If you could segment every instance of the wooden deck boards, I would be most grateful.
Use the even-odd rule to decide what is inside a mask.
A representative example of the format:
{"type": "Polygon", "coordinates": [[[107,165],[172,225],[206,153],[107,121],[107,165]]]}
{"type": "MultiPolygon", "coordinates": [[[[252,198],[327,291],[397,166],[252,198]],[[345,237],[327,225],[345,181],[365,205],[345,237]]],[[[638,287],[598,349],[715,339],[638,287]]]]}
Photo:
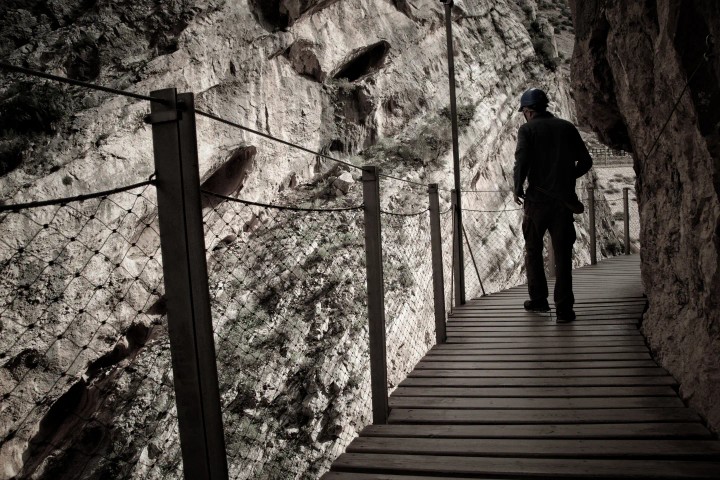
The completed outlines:
{"type": "Polygon", "coordinates": [[[720,478],[720,444],[703,425],[700,418],[677,397],[675,380],[653,360],[637,327],[645,306],[640,283],[638,256],[618,257],[574,271],[577,321],[568,325],[555,325],[553,314],[532,314],[521,309],[527,293],[524,285],[471,301],[451,314],[447,322],[448,342],[433,347],[390,397],[389,425],[368,425],[322,478],[326,480],[388,480],[472,478],[535,479],[581,478],[656,479],[720,478]]]}

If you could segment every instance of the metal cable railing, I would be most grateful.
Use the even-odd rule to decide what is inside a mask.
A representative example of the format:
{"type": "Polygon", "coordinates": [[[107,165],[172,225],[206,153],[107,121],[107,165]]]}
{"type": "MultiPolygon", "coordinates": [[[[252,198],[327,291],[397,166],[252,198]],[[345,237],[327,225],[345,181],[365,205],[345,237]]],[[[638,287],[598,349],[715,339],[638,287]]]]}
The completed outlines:
{"type": "Polygon", "coordinates": [[[154,186],[145,182],[110,191],[61,199],[2,206],[0,217],[0,289],[3,293],[0,309],[4,332],[0,340],[0,356],[6,376],[2,397],[4,421],[0,449],[23,452],[23,463],[11,466],[21,478],[48,472],[47,456],[51,451],[56,464],[70,466],[82,478],[83,472],[104,472],[122,477],[133,471],[145,472],[179,462],[179,455],[159,459],[178,446],[178,437],[165,437],[165,427],[176,422],[174,394],[163,305],[163,282],[154,186]],[[154,456],[137,458],[137,452],[150,445],[158,445],[154,456]]]}
{"type": "Polygon", "coordinates": [[[510,191],[487,191],[485,192],[469,192],[465,195],[464,222],[466,242],[469,252],[465,259],[465,278],[467,297],[471,298],[498,291],[524,282],[524,243],[522,235],[522,208],[517,206],[510,191]]]}
{"type": "Polygon", "coordinates": [[[280,478],[286,474],[299,475],[303,472],[323,471],[369,420],[370,411],[367,328],[365,297],[362,206],[339,210],[323,209],[280,208],[206,193],[203,223],[206,230],[209,282],[225,438],[228,449],[229,479],[280,478]],[[291,454],[304,450],[312,438],[322,447],[301,457],[291,454]]]}
{"type": "Polygon", "coordinates": [[[398,213],[385,213],[381,214],[382,224],[383,265],[385,288],[386,333],[388,372],[388,386],[391,391],[406,377],[409,372],[435,342],[432,265],[430,237],[430,217],[427,210],[414,215],[398,213]]]}
{"type": "MultiPolygon", "coordinates": [[[[198,375],[178,368],[189,345],[201,357],[208,348],[198,344],[198,333],[177,343],[183,323],[165,323],[178,295],[165,296],[162,268],[182,276],[182,261],[162,266],[160,241],[170,244],[185,236],[193,249],[192,232],[164,231],[168,226],[186,228],[176,221],[163,221],[163,200],[146,194],[154,179],[120,188],[63,198],[3,205],[0,210],[7,227],[15,217],[28,219],[57,236],[55,225],[70,225],[86,217],[78,233],[67,234],[60,253],[49,259],[41,256],[43,245],[59,243],[44,232],[11,240],[22,245],[9,254],[3,268],[18,270],[18,260],[32,258],[21,267],[37,274],[33,284],[9,284],[12,274],[3,279],[4,292],[10,292],[3,314],[12,315],[16,334],[3,336],[2,355],[29,371],[42,363],[56,345],[69,340],[71,346],[61,351],[72,358],[59,378],[76,381],[65,391],[69,380],[56,380],[40,398],[29,402],[24,393],[27,371],[2,398],[19,411],[3,440],[3,446],[16,441],[32,445],[18,471],[30,473],[50,455],[64,459],[83,475],[163,477],[183,475],[183,458],[179,444],[178,411],[193,412],[195,400],[187,398],[187,381],[196,382],[208,372],[197,357],[198,375]],[[27,298],[35,285],[66,285],[47,302],[33,296],[32,305],[48,305],[34,324],[21,315],[31,311],[27,298]],[[57,409],[84,396],[93,396],[92,406],[57,417],[57,409]],[[34,334],[49,338],[45,352],[14,351],[34,341],[34,334]],[[176,398],[172,380],[180,371],[186,389],[176,398]],[[77,436],[103,442],[78,449],[77,436]],[[112,431],[131,439],[119,450],[112,431]],[[122,428],[103,420],[111,412],[122,421],[122,428]],[[131,206],[124,199],[137,189],[143,189],[131,206]],[[86,315],[99,323],[96,329],[87,329],[86,315]],[[55,207],[58,211],[46,218],[38,216],[55,207]],[[37,266],[39,257],[48,261],[48,267],[37,266]],[[30,438],[39,421],[42,428],[30,438]],[[28,410],[15,405],[34,405],[28,410]]],[[[202,197],[210,304],[221,407],[230,478],[277,478],[287,473],[323,471],[368,420],[370,408],[367,333],[361,205],[352,205],[352,192],[329,209],[327,198],[299,206],[294,198],[282,206],[203,192],[202,197]],[[287,455],[288,450],[302,450],[310,443],[325,446],[303,460],[287,455]]],[[[404,355],[417,359],[428,348],[429,333],[417,334],[415,326],[433,327],[429,291],[432,275],[413,263],[429,250],[405,251],[389,253],[389,283],[421,288],[389,294],[391,359],[404,355]],[[411,311],[417,304],[431,314],[417,323],[411,311]],[[398,266],[402,279],[395,278],[392,266],[398,266]]],[[[146,118],[159,142],[155,126],[180,121],[193,111],[210,119],[331,160],[351,169],[358,167],[195,109],[191,97],[161,94],[148,97],[40,73],[41,78],[153,102],[153,113],[146,118]]],[[[393,225],[384,234],[404,241],[409,232],[395,229],[427,220],[427,208],[418,209],[411,200],[407,211],[383,210],[393,225]]],[[[170,170],[165,166],[156,174],[165,191],[165,203],[174,196],[170,170]]],[[[168,141],[156,145],[156,162],[166,162],[168,141]]],[[[426,183],[380,174],[416,190],[426,183]]],[[[417,226],[412,244],[419,245],[429,226],[417,226]]],[[[180,190],[182,204],[172,203],[174,209],[187,210],[186,190],[180,190]]],[[[393,359],[391,377],[407,366],[393,359]]],[[[16,73],[31,74],[35,72],[0,64],[16,73]]],[[[184,254],[171,244],[167,251],[184,254]]],[[[188,257],[190,270],[198,261],[188,257]]],[[[16,229],[27,235],[33,228],[16,229]]],[[[17,277],[27,281],[25,269],[17,277]]]]}

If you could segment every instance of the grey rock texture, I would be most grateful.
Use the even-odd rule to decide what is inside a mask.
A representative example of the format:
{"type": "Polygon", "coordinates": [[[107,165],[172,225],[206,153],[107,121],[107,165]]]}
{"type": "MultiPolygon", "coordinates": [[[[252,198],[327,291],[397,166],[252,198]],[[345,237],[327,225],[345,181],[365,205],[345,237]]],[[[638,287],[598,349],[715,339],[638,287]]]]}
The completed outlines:
{"type": "Polygon", "coordinates": [[[661,362],[681,382],[681,392],[707,419],[713,429],[720,430],[720,288],[720,131],[719,58],[716,51],[707,59],[703,58],[708,33],[717,39],[720,32],[720,5],[714,1],[666,2],[572,1],[577,36],[573,65],[573,82],[579,122],[589,125],[610,145],[631,150],[634,156],[641,227],[640,235],[643,279],[649,301],[649,309],[644,317],[643,329],[661,362]]]}
{"type": "MultiPolygon", "coordinates": [[[[441,183],[443,209],[448,208],[451,168],[445,33],[441,6],[434,0],[70,1],[38,1],[0,4],[0,56],[4,61],[145,94],[168,86],[195,93],[197,108],[354,164],[375,163],[391,175],[423,183],[441,183]]],[[[182,477],[158,241],[155,191],[149,187],[61,207],[48,207],[0,215],[1,412],[0,478],[87,479],[125,478],[162,479],[182,477]]],[[[362,216],[358,211],[308,214],[241,205],[208,195],[203,198],[210,288],[222,404],[231,478],[317,478],[370,419],[362,216]]],[[[95,192],[147,179],[153,172],[151,129],[143,123],[147,103],[10,75],[1,77],[0,196],[8,204],[95,192]]],[[[456,1],[454,25],[464,189],[503,190],[510,189],[519,95],[530,85],[546,88],[559,115],[572,119],[567,66],[555,54],[563,43],[548,26],[562,14],[548,2],[456,1]]],[[[362,186],[356,170],[202,117],[197,120],[201,179],[205,190],[259,202],[311,207],[349,207],[361,204],[362,186]]],[[[434,341],[428,290],[428,225],[418,217],[388,217],[384,232],[387,305],[389,386],[392,390],[434,341]]],[[[474,225],[492,290],[523,281],[519,213],[479,216],[474,225]]],[[[394,212],[416,212],[426,207],[426,189],[389,179],[382,179],[382,208],[394,212]]],[[[509,205],[507,195],[467,195],[465,207],[501,211],[509,205]]],[[[587,216],[578,218],[577,264],[587,263],[587,216]]],[[[610,228],[600,237],[615,241],[610,228]]]]}

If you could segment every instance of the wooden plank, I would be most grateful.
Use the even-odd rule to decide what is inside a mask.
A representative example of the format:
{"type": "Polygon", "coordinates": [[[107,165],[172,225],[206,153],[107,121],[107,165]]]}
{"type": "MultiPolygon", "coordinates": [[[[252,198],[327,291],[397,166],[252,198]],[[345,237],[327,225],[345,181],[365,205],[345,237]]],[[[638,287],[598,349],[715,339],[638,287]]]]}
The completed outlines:
{"type": "Polygon", "coordinates": [[[538,354],[577,354],[606,353],[649,352],[646,345],[627,345],[619,346],[615,345],[607,346],[570,346],[564,345],[557,347],[550,347],[543,344],[535,347],[521,348],[515,349],[511,351],[503,348],[499,349],[487,348],[479,349],[475,346],[459,344],[441,344],[433,347],[428,353],[428,355],[440,354],[444,355],[457,354],[466,354],[470,352],[481,354],[494,355],[538,354]]]}
{"type": "Polygon", "coordinates": [[[505,361],[483,361],[485,362],[459,361],[455,360],[449,361],[442,361],[432,358],[433,359],[423,360],[416,365],[415,369],[468,369],[491,370],[524,369],[589,369],[598,368],[602,369],[613,368],[631,368],[635,367],[648,368],[658,368],[654,360],[613,360],[591,361],[578,360],[556,361],[530,361],[526,362],[518,361],[511,362],[505,361]]]}
{"type": "MultiPolygon", "coordinates": [[[[493,304],[471,307],[464,307],[461,309],[454,309],[451,315],[501,314],[519,314],[548,313],[546,312],[529,312],[524,310],[523,305],[523,301],[518,300],[509,305],[493,304]]],[[[573,307],[576,312],[605,314],[611,313],[618,314],[631,314],[640,316],[647,306],[643,305],[615,304],[607,303],[603,304],[598,303],[596,304],[576,305],[573,307]]],[[[552,311],[557,310],[551,305],[552,311]]]]}
{"type": "Polygon", "coordinates": [[[709,439],[713,436],[701,423],[623,423],[619,424],[607,423],[605,424],[547,424],[525,425],[423,425],[416,424],[408,425],[397,424],[389,425],[370,425],[364,428],[360,435],[365,436],[451,438],[518,438],[595,439],[619,439],[626,438],[643,439],[662,438],[693,439],[709,439]]]}
{"type": "Polygon", "coordinates": [[[595,337],[588,339],[575,339],[571,338],[559,339],[526,339],[514,342],[508,338],[486,339],[482,338],[453,336],[448,338],[447,343],[468,344],[473,344],[478,346],[485,345],[495,348],[510,348],[541,347],[599,346],[636,345],[645,345],[644,337],[639,336],[637,338],[595,337]]]}
{"type": "MultiPolygon", "coordinates": [[[[647,300],[642,297],[624,297],[621,295],[611,295],[593,296],[586,293],[588,289],[580,288],[576,292],[576,301],[574,306],[579,308],[586,307],[613,306],[635,308],[645,308],[647,300]]],[[[523,308],[523,302],[528,299],[528,294],[525,292],[518,295],[502,293],[494,293],[486,297],[469,301],[464,305],[460,307],[455,307],[454,310],[465,310],[480,309],[488,306],[495,307],[505,306],[511,308],[523,308]]],[[[549,304],[553,306],[552,298],[549,298],[549,304]]]]}
{"type": "Polygon", "coordinates": [[[434,480],[457,480],[458,477],[439,477],[435,475],[429,476],[420,476],[416,474],[412,475],[397,475],[378,473],[366,474],[368,473],[341,472],[329,471],[322,476],[320,480],[417,480],[421,479],[434,480]]]}
{"type": "Polygon", "coordinates": [[[521,387],[399,387],[392,392],[392,397],[399,396],[433,396],[456,397],[526,397],[530,398],[543,397],[614,397],[653,396],[676,397],[677,393],[669,386],[651,386],[609,387],[531,387],[523,386],[521,387]]]}
{"type": "MultiPolygon", "coordinates": [[[[495,311],[479,310],[475,312],[463,311],[456,311],[452,313],[451,318],[497,318],[508,319],[512,318],[525,319],[536,319],[549,317],[554,314],[554,310],[550,312],[530,312],[522,310],[516,310],[505,309],[495,311]]],[[[590,311],[580,310],[576,312],[578,318],[583,319],[584,317],[591,318],[640,318],[640,313],[634,312],[612,311],[608,310],[590,311]]]]}
{"type": "Polygon", "coordinates": [[[517,337],[535,340],[539,337],[551,337],[538,340],[542,342],[556,337],[558,341],[563,341],[567,338],[576,338],[576,341],[622,341],[644,339],[636,325],[628,325],[632,328],[589,329],[585,328],[559,328],[554,331],[543,326],[553,326],[555,321],[540,325],[524,325],[520,324],[514,325],[506,324],[504,330],[496,330],[490,326],[478,324],[472,325],[448,325],[448,333],[457,337],[470,335],[475,336],[485,336],[491,341],[499,341],[493,339],[498,338],[512,339],[517,337]]]}
{"type": "Polygon", "coordinates": [[[566,329],[555,331],[526,329],[525,331],[519,331],[513,334],[505,331],[498,332],[492,331],[479,331],[472,328],[453,327],[447,329],[447,333],[448,337],[452,336],[473,337],[492,339],[496,338],[501,339],[532,339],[546,337],[556,338],[560,339],[569,337],[579,339],[586,339],[591,340],[597,337],[618,337],[643,338],[641,334],[637,329],[631,330],[604,330],[600,331],[592,330],[574,330],[566,329]]]}
{"type": "Polygon", "coordinates": [[[463,377],[467,378],[480,377],[493,377],[504,378],[519,377],[530,378],[553,377],[602,377],[667,376],[667,371],[660,367],[640,367],[636,368],[624,368],[562,369],[558,368],[554,369],[490,370],[440,369],[435,370],[429,369],[413,370],[407,377],[437,377],[444,378],[463,377]]]}
{"type": "Polygon", "coordinates": [[[637,326],[629,323],[611,325],[581,324],[555,324],[550,322],[543,324],[533,323],[529,323],[522,325],[509,325],[505,322],[497,322],[493,324],[475,324],[472,322],[454,322],[452,321],[447,323],[447,328],[460,331],[497,332],[507,332],[511,333],[520,332],[537,332],[541,331],[556,332],[570,331],[574,332],[587,331],[613,331],[620,330],[637,332],[637,326]]]}
{"type": "Polygon", "coordinates": [[[364,472],[397,473],[419,474],[428,473],[444,475],[485,475],[541,476],[545,478],[606,478],[610,476],[617,476],[628,479],[717,479],[717,473],[720,469],[720,462],[699,461],[693,462],[665,460],[567,459],[467,457],[388,454],[389,455],[348,453],[337,459],[332,466],[333,470],[364,472]]]}
{"type": "MultiPolygon", "coordinates": [[[[576,297],[575,301],[575,305],[593,302],[641,303],[644,304],[646,301],[646,297],[629,295],[627,296],[610,296],[599,293],[594,295],[581,297],[576,297]]],[[[468,300],[466,304],[462,308],[473,305],[496,301],[502,301],[506,299],[523,298],[527,299],[527,288],[517,292],[512,289],[494,293],[486,296],[468,300]]],[[[635,272],[635,280],[638,281],[637,272],[635,272]]]]}
{"type": "Polygon", "coordinates": [[[425,408],[432,409],[485,409],[508,410],[531,409],[539,410],[544,409],[617,409],[640,408],[681,408],[685,406],[678,397],[594,397],[588,398],[582,397],[560,398],[528,398],[502,397],[464,398],[417,396],[393,396],[389,399],[391,408],[419,409],[425,408]]]}
{"type": "Polygon", "coordinates": [[[557,324],[554,319],[552,321],[527,323],[491,322],[484,323],[480,322],[448,322],[447,329],[458,333],[473,332],[485,332],[497,334],[503,333],[509,336],[542,334],[547,336],[572,334],[579,335],[631,335],[640,334],[638,324],[632,323],[601,325],[589,322],[577,323],[565,323],[557,324]]]}
{"type": "Polygon", "coordinates": [[[643,408],[621,409],[574,409],[554,410],[536,409],[514,410],[492,409],[461,409],[457,410],[447,409],[414,409],[396,408],[391,410],[388,423],[468,424],[474,423],[493,424],[526,424],[549,423],[555,424],[580,423],[635,423],[658,422],[688,422],[699,421],[697,414],[686,408],[643,408]]]}
{"type": "MultiPolygon", "coordinates": [[[[576,296],[574,307],[584,307],[603,306],[607,305],[616,306],[639,307],[644,307],[648,301],[645,298],[639,297],[610,296],[606,295],[596,296],[584,295],[581,297],[576,296]]],[[[518,295],[506,294],[501,292],[492,294],[483,298],[468,301],[464,306],[454,308],[458,310],[483,308],[485,306],[503,306],[518,307],[522,308],[522,302],[528,298],[526,291],[518,295]]],[[[548,301],[552,306],[552,297],[548,301]]]]}
{"type": "Polygon", "coordinates": [[[621,338],[614,336],[595,336],[588,338],[575,338],[571,337],[553,338],[524,338],[513,341],[513,336],[507,336],[494,338],[490,337],[484,339],[480,337],[473,337],[465,338],[459,335],[454,335],[453,338],[455,343],[476,343],[499,344],[507,343],[520,344],[526,344],[532,346],[581,346],[604,345],[612,346],[625,345],[645,345],[644,337],[641,335],[630,336],[626,338],[621,338]]]}
{"type": "Polygon", "coordinates": [[[494,355],[472,354],[466,352],[458,354],[434,354],[425,356],[423,361],[483,362],[489,362],[493,361],[508,362],[549,361],[569,361],[612,360],[651,360],[650,354],[645,352],[609,353],[610,354],[600,353],[574,354],[570,353],[562,354],[545,354],[541,353],[531,354],[516,354],[494,355]]]}
{"type": "MultiPolygon", "coordinates": [[[[523,303],[527,298],[527,294],[519,297],[507,297],[504,299],[466,304],[465,306],[453,308],[453,312],[475,312],[491,310],[497,311],[504,310],[521,312],[524,311],[523,303]]],[[[593,299],[590,301],[580,302],[576,302],[573,307],[579,309],[597,309],[610,308],[625,309],[642,312],[647,306],[645,301],[639,302],[619,302],[611,300],[593,299]]],[[[549,306],[554,307],[551,300],[549,306]]]]}
{"type": "Polygon", "coordinates": [[[405,437],[359,437],[349,445],[346,451],[356,453],[411,454],[504,457],[537,458],[651,458],[668,459],[707,458],[713,460],[720,460],[720,442],[709,440],[665,440],[661,439],[645,440],[551,439],[449,439],[405,437]]]}
{"type": "Polygon", "coordinates": [[[556,324],[556,318],[548,316],[543,317],[523,318],[508,318],[486,317],[456,317],[448,319],[448,324],[455,326],[467,326],[486,327],[493,326],[516,327],[537,327],[541,326],[550,327],[561,327],[565,328],[570,327],[607,326],[624,326],[624,328],[638,328],[639,322],[639,317],[623,318],[614,317],[600,318],[593,316],[586,319],[580,317],[573,322],[568,324],[556,324]]]}
{"type": "MultiPolygon", "coordinates": [[[[534,319],[527,320],[519,319],[480,319],[476,318],[456,319],[452,319],[448,320],[448,325],[457,326],[465,326],[488,327],[498,326],[503,327],[536,327],[540,326],[549,327],[564,327],[564,324],[557,324],[554,319],[547,318],[541,319],[534,319]]],[[[615,326],[625,328],[638,328],[639,322],[639,318],[625,319],[610,319],[604,320],[595,318],[586,321],[581,318],[569,324],[569,326],[578,327],[586,327],[597,326],[610,327],[615,326]]]]}
{"type": "Polygon", "coordinates": [[[468,378],[464,377],[453,378],[431,377],[409,377],[401,382],[399,386],[427,386],[450,387],[492,387],[533,386],[555,387],[578,386],[669,386],[676,385],[676,381],[670,376],[634,377],[523,377],[519,378],[503,377],[468,378]]]}
{"type": "MultiPolygon", "coordinates": [[[[552,310],[547,312],[532,312],[519,309],[505,309],[491,310],[479,309],[475,311],[466,311],[454,310],[449,317],[465,318],[472,317],[482,318],[495,317],[507,319],[517,318],[524,319],[536,319],[548,317],[556,311],[552,310]]],[[[631,312],[619,312],[605,311],[589,312],[581,310],[582,316],[588,319],[597,317],[602,318],[615,317],[627,319],[628,318],[637,318],[641,317],[641,313],[631,312]]]]}

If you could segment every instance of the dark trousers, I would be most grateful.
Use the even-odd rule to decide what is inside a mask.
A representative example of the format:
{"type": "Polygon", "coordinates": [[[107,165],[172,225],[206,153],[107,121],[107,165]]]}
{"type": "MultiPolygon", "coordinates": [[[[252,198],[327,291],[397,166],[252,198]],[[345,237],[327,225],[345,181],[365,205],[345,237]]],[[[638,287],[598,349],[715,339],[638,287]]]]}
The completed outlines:
{"type": "Polygon", "coordinates": [[[546,231],[549,231],[555,256],[556,278],[554,293],[554,300],[557,311],[567,311],[572,309],[574,304],[574,297],[572,287],[572,251],[576,236],[572,213],[558,201],[553,200],[546,202],[537,202],[525,201],[523,224],[523,233],[525,241],[526,251],[525,261],[530,299],[540,301],[548,298],[548,287],[544,269],[543,252],[543,239],[546,231]]]}

